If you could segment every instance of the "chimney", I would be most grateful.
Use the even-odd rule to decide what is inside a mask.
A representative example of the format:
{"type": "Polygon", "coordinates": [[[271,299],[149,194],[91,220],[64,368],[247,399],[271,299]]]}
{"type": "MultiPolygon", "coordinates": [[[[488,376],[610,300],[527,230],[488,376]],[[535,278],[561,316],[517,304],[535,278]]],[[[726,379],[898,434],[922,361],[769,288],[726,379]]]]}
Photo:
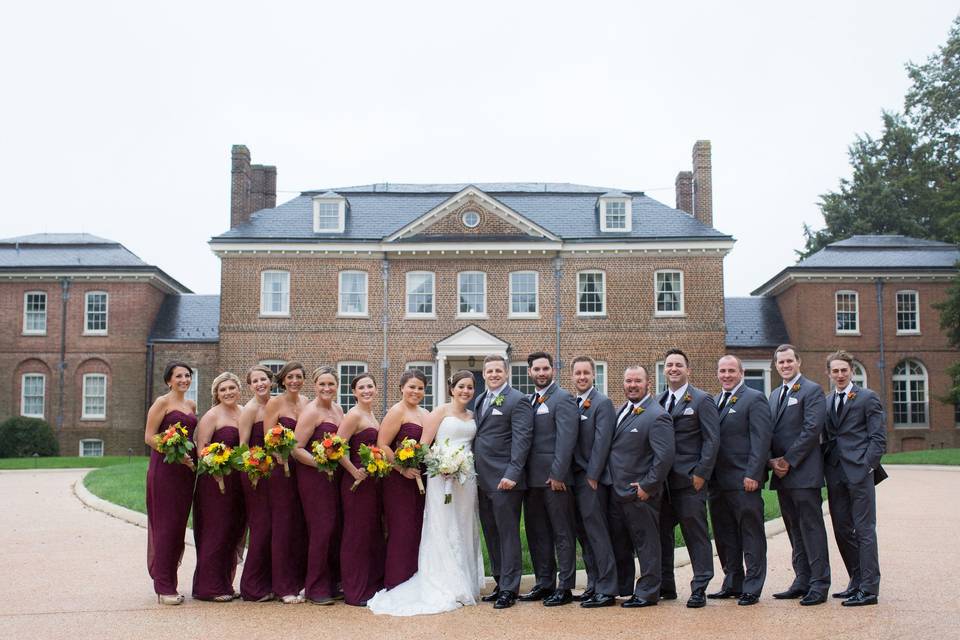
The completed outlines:
{"type": "Polygon", "coordinates": [[[693,215],[693,174],[689,171],[682,171],[677,174],[675,183],[676,203],[676,209],[684,211],[693,215]]]}
{"type": "Polygon", "coordinates": [[[692,212],[695,218],[709,227],[713,227],[711,144],[710,140],[699,140],[694,144],[692,157],[693,163],[693,177],[692,181],[693,193],[693,207],[692,212]]]}
{"type": "Polygon", "coordinates": [[[231,230],[249,221],[253,213],[259,210],[276,207],[276,166],[251,165],[250,161],[251,157],[249,149],[243,145],[233,145],[232,150],[231,215],[231,230]]]}

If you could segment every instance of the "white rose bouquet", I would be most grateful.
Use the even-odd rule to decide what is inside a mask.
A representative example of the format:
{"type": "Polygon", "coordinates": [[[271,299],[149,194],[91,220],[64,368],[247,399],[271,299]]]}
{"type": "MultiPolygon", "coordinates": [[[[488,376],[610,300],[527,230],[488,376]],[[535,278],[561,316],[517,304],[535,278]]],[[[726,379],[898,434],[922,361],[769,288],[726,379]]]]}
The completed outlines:
{"type": "Polygon", "coordinates": [[[473,454],[464,451],[463,445],[454,448],[447,438],[443,443],[435,442],[431,447],[425,458],[425,463],[428,475],[432,477],[441,477],[444,482],[444,504],[452,503],[452,484],[454,480],[462,484],[475,475],[473,454]]]}

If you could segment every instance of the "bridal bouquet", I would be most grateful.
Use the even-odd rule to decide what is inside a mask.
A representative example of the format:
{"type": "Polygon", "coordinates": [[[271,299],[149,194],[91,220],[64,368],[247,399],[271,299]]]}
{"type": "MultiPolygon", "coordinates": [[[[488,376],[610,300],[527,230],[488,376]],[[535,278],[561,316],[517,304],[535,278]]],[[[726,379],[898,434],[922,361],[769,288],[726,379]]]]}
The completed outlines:
{"type": "MultiPolygon", "coordinates": [[[[391,472],[391,466],[385,457],[382,449],[378,447],[361,444],[358,450],[358,454],[361,462],[361,468],[365,469],[369,476],[380,478],[385,477],[391,472]]],[[[362,480],[356,480],[351,487],[352,492],[361,484],[362,480]]]]}
{"type": "Polygon", "coordinates": [[[432,477],[440,476],[444,482],[444,504],[452,503],[452,484],[455,479],[461,484],[475,475],[473,454],[464,451],[464,446],[453,447],[447,439],[442,443],[434,443],[425,458],[425,462],[428,474],[432,477]]]}
{"type": "Polygon", "coordinates": [[[318,470],[328,474],[328,478],[332,483],[334,473],[339,465],[339,461],[345,456],[349,454],[350,448],[347,440],[337,435],[328,433],[322,439],[314,441],[310,448],[318,470]]]}
{"type": "Polygon", "coordinates": [[[281,425],[277,425],[267,431],[264,437],[264,448],[266,452],[274,457],[282,464],[285,476],[290,477],[288,462],[288,456],[297,445],[294,431],[281,425]]]}
{"type": "Polygon", "coordinates": [[[154,442],[157,450],[164,458],[164,462],[174,464],[181,464],[189,451],[193,450],[195,445],[190,439],[187,431],[179,421],[166,429],[161,433],[154,435],[154,442]]]}
{"type": "Polygon", "coordinates": [[[422,464],[427,453],[426,449],[416,440],[412,438],[404,438],[395,451],[395,464],[402,468],[411,468],[417,470],[417,474],[415,479],[421,496],[425,493],[419,470],[420,465],[422,464]]]}
{"type": "Polygon", "coordinates": [[[200,451],[198,458],[198,467],[197,471],[198,475],[205,474],[211,475],[216,482],[220,490],[221,494],[225,494],[225,486],[223,481],[223,477],[230,474],[233,469],[233,449],[220,442],[213,442],[200,451]]]}
{"type": "Polygon", "coordinates": [[[263,448],[259,446],[249,447],[243,445],[234,451],[234,464],[239,471],[246,473],[253,489],[256,490],[258,482],[261,478],[269,476],[274,467],[274,461],[273,457],[266,453],[263,448]]]}

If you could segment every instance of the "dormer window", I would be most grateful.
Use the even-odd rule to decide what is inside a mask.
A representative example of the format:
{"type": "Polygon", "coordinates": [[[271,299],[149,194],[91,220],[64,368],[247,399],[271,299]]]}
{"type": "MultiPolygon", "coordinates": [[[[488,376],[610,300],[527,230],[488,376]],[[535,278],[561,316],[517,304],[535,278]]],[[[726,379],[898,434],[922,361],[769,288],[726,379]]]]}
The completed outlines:
{"type": "Polygon", "coordinates": [[[347,206],[347,200],[335,192],[328,192],[322,195],[313,197],[314,233],[343,233],[345,229],[345,218],[347,206]]]}
{"type": "Polygon", "coordinates": [[[612,192],[600,197],[598,204],[601,232],[630,232],[632,227],[632,199],[624,193],[612,192]]]}

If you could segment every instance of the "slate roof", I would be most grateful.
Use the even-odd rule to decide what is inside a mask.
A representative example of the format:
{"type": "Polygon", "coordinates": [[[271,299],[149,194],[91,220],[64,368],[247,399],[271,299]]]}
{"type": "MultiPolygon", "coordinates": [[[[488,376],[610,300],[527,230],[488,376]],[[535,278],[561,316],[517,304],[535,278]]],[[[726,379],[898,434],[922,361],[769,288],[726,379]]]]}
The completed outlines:
{"type": "MultiPolygon", "coordinates": [[[[253,214],[249,222],[213,238],[212,243],[238,241],[300,242],[307,240],[378,241],[400,229],[471,185],[465,184],[433,185],[402,185],[384,184],[309,191],[273,209],[264,209],[253,214]],[[312,196],[333,191],[347,198],[348,206],[344,233],[314,233],[312,196]]],[[[626,192],[632,199],[633,219],[632,232],[601,232],[596,208],[597,198],[613,190],[609,188],[559,183],[481,183],[474,186],[531,221],[567,241],[591,241],[599,239],[705,239],[709,240],[730,239],[728,235],[701,223],[688,213],[667,206],[639,192],[626,192]]]]}
{"type": "Polygon", "coordinates": [[[726,346],[731,347],[747,348],[754,347],[765,347],[774,348],[780,344],[789,343],[789,337],[775,298],[771,297],[731,297],[724,300],[726,331],[726,346]]]}
{"type": "Polygon", "coordinates": [[[220,295],[183,295],[169,294],[165,299],[159,311],[147,343],[168,342],[187,342],[194,343],[215,342],[219,341],[220,295]]]}

